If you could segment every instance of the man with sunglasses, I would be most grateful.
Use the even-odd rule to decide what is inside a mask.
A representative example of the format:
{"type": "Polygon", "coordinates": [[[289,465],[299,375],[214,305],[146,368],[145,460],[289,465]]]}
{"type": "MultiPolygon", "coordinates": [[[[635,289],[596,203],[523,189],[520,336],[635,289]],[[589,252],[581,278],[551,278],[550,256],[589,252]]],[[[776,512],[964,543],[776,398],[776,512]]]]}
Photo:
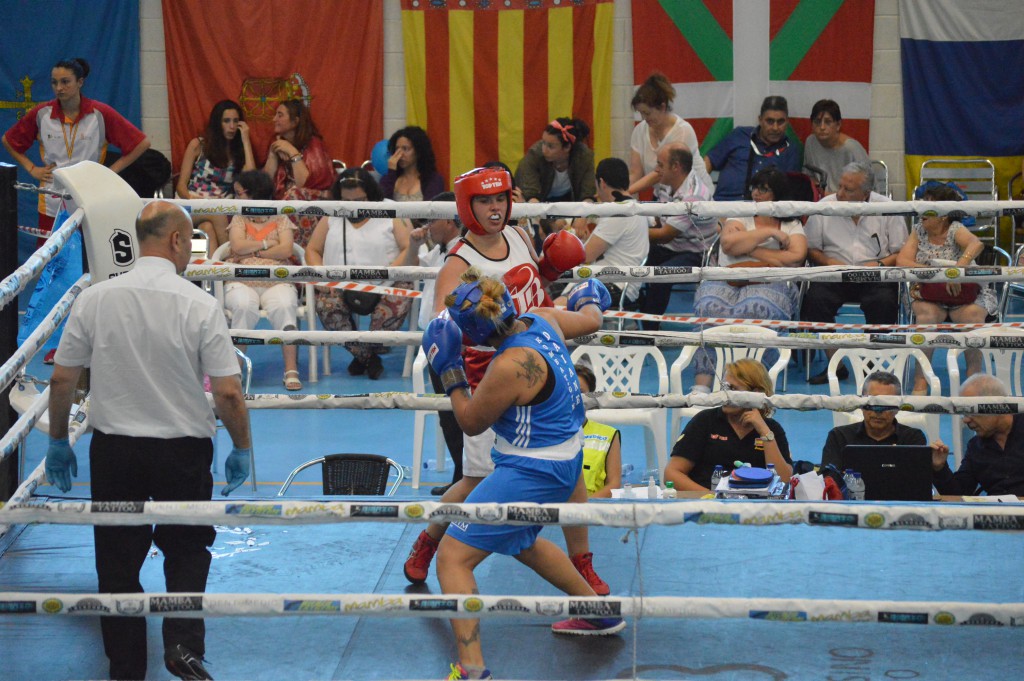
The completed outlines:
{"type": "MultiPolygon", "coordinates": [[[[822,452],[821,467],[831,464],[842,470],[842,453],[847,445],[927,445],[925,434],[919,429],[903,425],[896,421],[898,407],[878,406],[871,405],[862,408],[863,421],[833,428],[829,433],[822,452]]],[[[861,396],[902,396],[902,386],[898,377],[888,371],[875,371],[864,380],[861,396]]]]}
{"type": "Polygon", "coordinates": [[[802,165],[801,151],[798,145],[791,143],[786,134],[788,127],[788,101],[782,96],[768,96],[763,100],[757,126],[745,126],[737,127],[711,150],[704,159],[707,171],[719,170],[719,176],[713,199],[717,201],[732,201],[749,200],[751,197],[747,189],[751,178],[767,166],[774,166],[785,172],[800,172],[802,165]]]}

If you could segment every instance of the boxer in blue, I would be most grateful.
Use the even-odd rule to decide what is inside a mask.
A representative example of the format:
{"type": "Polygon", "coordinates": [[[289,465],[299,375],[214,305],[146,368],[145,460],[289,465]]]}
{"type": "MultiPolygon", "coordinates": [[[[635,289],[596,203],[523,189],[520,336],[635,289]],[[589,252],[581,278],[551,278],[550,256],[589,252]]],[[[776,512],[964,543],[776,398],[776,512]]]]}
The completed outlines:
{"type": "MultiPolygon", "coordinates": [[[[512,300],[501,281],[480,276],[474,267],[462,276],[463,283],[444,300],[448,314],[432,321],[423,334],[422,344],[429,362],[440,377],[458,423],[465,433],[473,435],[492,427],[497,435],[492,453],[496,470],[482,481],[465,500],[471,503],[508,502],[563,503],[569,499],[581,472],[584,411],[579,385],[564,339],[596,332],[611,298],[599,280],[586,280],[568,295],[567,309],[537,308],[517,317],[512,300]],[[461,353],[462,344],[491,346],[497,351],[477,389],[470,395],[461,353]]],[[[537,537],[542,526],[491,525],[452,523],[441,542],[438,554],[438,577],[444,593],[477,593],[473,569],[493,552],[513,556],[569,595],[594,596],[594,591],[575,568],[567,555],[552,542],[537,537]]],[[[453,679],[491,678],[484,664],[478,619],[452,619],[460,660],[453,668],[453,679]]],[[[608,635],[622,630],[626,623],[620,618],[574,618],[551,625],[556,634],[608,635]]]]}

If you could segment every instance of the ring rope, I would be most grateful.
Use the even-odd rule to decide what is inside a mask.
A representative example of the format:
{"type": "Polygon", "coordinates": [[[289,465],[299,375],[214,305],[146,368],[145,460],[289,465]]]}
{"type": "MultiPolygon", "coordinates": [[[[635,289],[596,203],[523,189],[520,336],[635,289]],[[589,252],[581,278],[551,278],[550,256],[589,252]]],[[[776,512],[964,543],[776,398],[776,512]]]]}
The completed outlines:
{"type": "Polygon", "coordinates": [[[40,274],[44,268],[66,244],[72,232],[80,228],[85,213],[82,209],[78,209],[66,220],[60,228],[53,233],[49,240],[12,273],[0,282],[0,310],[11,302],[21,293],[31,280],[40,274]]]}
{"type": "Polygon", "coordinates": [[[0,603],[5,614],[147,617],[172,614],[177,618],[200,618],[250,616],[320,616],[466,618],[518,617],[522,618],[609,617],[696,619],[753,619],[789,622],[924,624],[945,625],[1020,626],[1024,617],[1024,603],[933,601],[842,600],[820,599],[644,596],[607,596],[603,597],[454,594],[435,595],[371,593],[225,593],[185,592],[97,594],[70,593],[0,592],[0,603]]]}
{"type": "Polygon", "coordinates": [[[39,325],[0,368],[0,391],[5,390],[14,380],[18,373],[22,371],[34,355],[39,351],[61,323],[67,316],[76,297],[89,285],[90,276],[87,272],[78,279],[58,301],[39,325]]]}
{"type": "MultiPolygon", "coordinates": [[[[809,267],[759,267],[755,268],[635,266],[625,270],[619,267],[583,265],[567,271],[556,281],[578,281],[593,277],[612,282],[698,283],[702,281],[751,281],[769,283],[781,283],[798,281],[844,283],[875,283],[922,282],[943,283],[1021,281],[1024,277],[1024,267],[1017,266],[925,267],[870,267],[858,265],[844,265],[809,267]]],[[[323,286],[327,281],[336,282],[387,280],[411,280],[436,279],[439,268],[414,266],[376,266],[246,265],[198,258],[191,261],[183,276],[192,281],[271,280],[281,282],[308,282],[323,286]]]]}
{"type": "MultiPolygon", "coordinates": [[[[815,411],[822,410],[850,412],[869,405],[895,407],[902,411],[927,414],[980,414],[984,415],[1024,413],[1024,397],[865,396],[854,395],[790,394],[765,395],[758,392],[717,391],[709,393],[698,393],[657,395],[637,393],[586,393],[582,397],[586,409],[645,409],[734,406],[750,409],[773,408],[777,410],[815,411]]],[[[392,391],[381,393],[349,394],[291,394],[267,393],[247,394],[245,398],[247,409],[389,409],[439,411],[451,411],[449,397],[437,394],[422,394],[392,391]]]]}
{"type": "Polygon", "coordinates": [[[945,502],[940,504],[772,500],[744,501],[698,500],[663,501],[658,503],[601,501],[584,504],[486,503],[445,503],[437,501],[388,501],[375,499],[355,501],[288,500],[279,498],[248,500],[170,501],[58,501],[39,499],[10,501],[0,508],[0,522],[11,524],[31,523],[109,526],[153,524],[208,525],[237,525],[242,518],[254,525],[318,525],[354,522],[415,523],[442,522],[468,522],[490,525],[598,526],[637,529],[654,525],[824,525],[849,528],[934,531],[955,530],[1024,532],[1024,504],[945,502]]]}
{"type": "MultiPolygon", "coordinates": [[[[785,218],[812,215],[835,216],[912,216],[933,212],[938,215],[975,215],[988,217],[1024,215],[1024,201],[1008,200],[987,201],[971,200],[967,201],[887,201],[881,202],[733,201],[619,202],[597,203],[578,202],[514,203],[511,208],[511,218],[612,217],[654,216],[669,217],[684,215],[720,218],[762,216],[785,218]]],[[[457,203],[437,201],[388,202],[239,200],[235,199],[142,199],[146,202],[158,200],[171,202],[187,208],[192,215],[225,215],[248,214],[255,207],[259,215],[283,215],[332,217],[344,217],[355,220],[375,218],[428,219],[451,219],[457,215],[457,203]]]]}
{"type": "Polygon", "coordinates": [[[30,183],[18,182],[13,183],[15,190],[69,200],[73,200],[73,196],[55,191],[53,188],[45,189],[39,186],[30,183]]]}
{"type": "MultiPolygon", "coordinates": [[[[572,339],[566,343],[570,346],[653,346],[670,348],[703,346],[716,347],[749,347],[807,349],[847,348],[882,349],[939,347],[961,349],[1024,349],[1024,334],[992,335],[966,331],[958,333],[936,332],[866,334],[862,333],[828,333],[800,332],[788,335],[766,335],[753,333],[748,329],[715,328],[696,332],[649,331],[623,331],[609,330],[572,339]]],[[[359,342],[390,346],[419,346],[422,338],[422,331],[291,331],[231,329],[232,340],[237,345],[280,345],[325,346],[359,342]]]]}
{"type": "Polygon", "coordinates": [[[42,238],[49,238],[52,234],[52,232],[35,227],[25,226],[19,225],[17,228],[19,232],[42,238]]]}

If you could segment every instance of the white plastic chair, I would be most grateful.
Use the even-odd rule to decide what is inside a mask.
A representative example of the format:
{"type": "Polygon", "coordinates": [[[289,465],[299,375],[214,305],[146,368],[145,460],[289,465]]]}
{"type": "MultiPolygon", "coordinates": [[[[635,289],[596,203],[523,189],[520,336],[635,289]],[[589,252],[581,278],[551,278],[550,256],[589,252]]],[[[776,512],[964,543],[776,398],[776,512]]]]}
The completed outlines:
{"type": "MultiPolygon", "coordinates": [[[[620,391],[630,393],[641,393],[640,380],[646,360],[651,359],[658,373],[658,393],[664,396],[668,391],[668,375],[666,362],[660,350],[653,346],[627,347],[579,346],[572,353],[571,358],[574,364],[581,361],[587,362],[593,370],[596,382],[595,392],[620,391]]],[[[664,470],[667,463],[667,416],[665,408],[649,409],[588,409],[588,418],[611,425],[639,425],[645,428],[645,451],[648,469],[656,468],[659,472],[664,470]]]]}
{"type": "MultiPolygon", "coordinates": [[[[738,346],[712,348],[716,359],[716,371],[713,376],[712,391],[721,390],[721,376],[726,365],[745,358],[761,361],[767,348],[763,347],[738,346]]],[[[695,358],[699,346],[685,346],[670,368],[670,380],[671,392],[681,394],[686,392],[682,383],[682,374],[695,358]]],[[[727,325],[704,329],[707,334],[721,334],[725,333],[738,335],[749,334],[777,337],[778,333],[772,329],[750,325],[727,325]]],[[[690,419],[703,409],[702,407],[683,407],[672,409],[670,431],[675,438],[681,431],[682,418],[690,419]]],[[[785,371],[791,356],[791,350],[787,348],[779,348],[779,359],[768,368],[768,374],[775,389],[778,390],[778,376],[785,371]]]]}
{"type": "MultiPolygon", "coordinates": [[[[913,376],[907,370],[908,360],[912,357],[919,363],[926,378],[929,388],[929,395],[937,396],[941,395],[941,385],[927,357],[920,349],[882,350],[841,348],[833,355],[828,365],[829,395],[838,396],[843,394],[836,372],[842,359],[848,359],[851,365],[855,386],[855,394],[860,396],[866,377],[875,371],[888,371],[899,377],[903,385],[907,385],[907,378],[913,376]]],[[[903,425],[916,427],[924,431],[929,443],[939,439],[940,423],[938,414],[907,413],[900,411],[895,419],[903,425]]],[[[836,427],[864,420],[860,409],[851,412],[832,411],[833,422],[836,427]]]]}
{"type": "MultiPolygon", "coordinates": [[[[437,465],[437,471],[445,471],[446,446],[438,418],[438,413],[434,411],[420,410],[414,410],[414,433],[412,473],[412,489],[419,489],[422,468],[426,420],[430,418],[435,419],[435,441],[437,465]]],[[[427,359],[423,350],[419,348],[412,367],[413,393],[422,394],[434,391],[432,387],[428,391],[429,379],[427,359]]]]}
{"type": "MultiPolygon", "coordinates": [[[[304,283],[303,288],[303,294],[300,298],[297,313],[299,321],[305,321],[306,329],[311,331],[316,329],[315,299],[314,287],[311,283],[304,283]]],[[[314,383],[318,381],[317,346],[309,345],[308,350],[309,367],[308,374],[309,382],[314,383]]],[[[210,258],[214,260],[222,260],[227,257],[230,251],[230,241],[218,247],[210,258]]],[[[224,307],[224,281],[215,281],[213,292],[222,308],[224,307]]],[[[305,265],[304,249],[297,244],[293,243],[293,255],[301,265],[305,265]]],[[[230,314],[225,308],[225,314],[228,318],[228,322],[230,327],[230,314]]],[[[260,318],[266,318],[266,312],[261,309],[260,318]]]]}
{"type": "MultiPolygon", "coordinates": [[[[994,376],[1003,382],[1010,396],[1024,396],[1024,348],[1015,349],[981,348],[983,367],[983,372],[994,376]]],[[[947,356],[947,361],[950,383],[950,396],[955,397],[959,396],[962,383],[958,360],[964,351],[960,349],[949,349],[947,356]]],[[[953,425],[952,440],[955,468],[958,468],[962,460],[964,443],[963,432],[963,416],[954,413],[952,420],[953,425]]],[[[972,331],[973,335],[1024,336],[1024,330],[1010,327],[1004,328],[988,328],[972,331]]]]}

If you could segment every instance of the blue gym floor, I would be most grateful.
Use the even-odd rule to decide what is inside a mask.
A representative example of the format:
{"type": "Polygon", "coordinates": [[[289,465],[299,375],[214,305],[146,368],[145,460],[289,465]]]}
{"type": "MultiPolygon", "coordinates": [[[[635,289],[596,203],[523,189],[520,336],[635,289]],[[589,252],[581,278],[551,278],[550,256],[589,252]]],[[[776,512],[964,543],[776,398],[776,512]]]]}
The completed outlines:
{"type": "MultiPolygon", "coordinates": [[[[596,568],[617,594],[701,596],[1024,602],[1024,547],[1019,534],[988,532],[884,532],[803,526],[741,527],[685,525],[649,528],[628,536],[622,529],[594,527],[590,533],[596,568]]],[[[619,637],[570,640],[552,636],[547,620],[489,619],[482,623],[483,650],[496,679],[631,679],[635,663],[640,679],[1024,679],[1023,629],[1013,627],[943,627],[872,624],[800,624],[745,620],[633,620],[619,637]]],[[[330,617],[207,619],[207,658],[216,679],[443,679],[456,651],[447,621],[437,619],[330,617]]],[[[423,587],[408,586],[401,566],[421,525],[355,523],[285,527],[218,528],[209,592],[440,593],[434,573],[423,587]]],[[[318,455],[346,451],[380,453],[412,466],[412,413],[399,411],[253,411],[252,417],[260,496],[273,495],[293,466],[318,455]]],[[[0,680],[102,678],[108,673],[96,617],[0,616],[0,680]]],[[[0,560],[0,591],[96,592],[90,527],[42,525],[26,527],[0,560]]],[[[378,381],[347,376],[348,352],[336,349],[333,375],[303,387],[309,393],[356,393],[411,390],[411,380],[401,378],[404,348],[385,356],[385,375],[378,381]]],[[[553,588],[511,558],[492,556],[476,570],[481,593],[554,594],[553,588]]],[[[828,412],[783,412],[776,416],[788,433],[794,457],[817,461],[832,420],[828,412]]],[[[270,347],[250,350],[255,366],[253,392],[282,392],[280,350],[270,347]]],[[[398,496],[424,498],[432,485],[448,482],[451,470],[435,471],[432,426],[428,423],[422,488],[416,492],[408,478],[398,496]]],[[[644,468],[643,436],[639,428],[624,428],[623,457],[638,482],[644,468]]],[[[151,617],[149,631],[150,678],[165,679],[158,621],[151,617]]],[[[67,498],[89,498],[87,438],[78,444],[79,475],[67,498]]],[[[316,496],[320,488],[318,469],[311,469],[296,481],[288,496],[316,496]]],[[[149,591],[163,591],[161,559],[157,554],[143,568],[143,585],[149,591]]],[[[828,387],[806,385],[803,367],[793,363],[789,372],[789,392],[822,393],[828,387]]],[[[27,470],[32,470],[45,454],[45,436],[35,432],[28,441],[27,470]]],[[[673,300],[674,310],[689,311],[692,300],[682,291],[673,300]]],[[[49,371],[36,357],[28,373],[45,378],[49,371]]],[[[231,444],[220,432],[218,448],[222,461],[231,444]]],[[[544,535],[561,544],[561,532],[548,528],[544,535]]],[[[937,374],[946,374],[941,351],[936,354],[937,374]]],[[[949,443],[949,419],[943,418],[943,438],[949,443]]],[[[39,495],[60,494],[53,488],[39,488],[39,495]]],[[[306,380],[305,352],[300,352],[302,375],[306,380]]],[[[825,368],[820,353],[812,372],[825,368]]],[[[235,495],[251,493],[247,484],[235,495]]]]}

